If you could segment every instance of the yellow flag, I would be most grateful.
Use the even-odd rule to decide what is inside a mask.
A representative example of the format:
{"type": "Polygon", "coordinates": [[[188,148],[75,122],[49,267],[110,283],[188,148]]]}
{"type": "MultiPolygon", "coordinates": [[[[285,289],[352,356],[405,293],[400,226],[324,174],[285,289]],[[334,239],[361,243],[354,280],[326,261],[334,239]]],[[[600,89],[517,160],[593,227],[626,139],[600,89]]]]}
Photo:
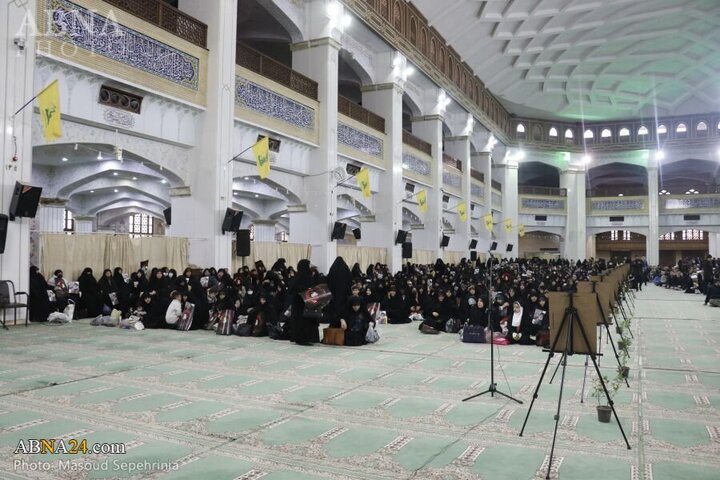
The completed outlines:
{"type": "Polygon", "coordinates": [[[465,203],[459,203],[457,206],[457,211],[462,222],[466,222],[467,220],[467,207],[465,203]]]}
{"type": "Polygon", "coordinates": [[[525,228],[524,224],[519,224],[518,227],[518,234],[520,237],[524,237],[525,233],[525,228]]]}
{"type": "Polygon", "coordinates": [[[493,229],[493,217],[491,212],[483,217],[484,223],[486,230],[490,231],[490,233],[493,229]]]}
{"type": "Polygon", "coordinates": [[[368,198],[372,195],[371,190],[369,172],[368,168],[363,168],[357,173],[356,177],[357,183],[361,190],[364,197],[368,198]]]}
{"type": "Polygon", "coordinates": [[[506,232],[509,233],[511,232],[513,227],[512,220],[510,219],[506,219],[504,222],[506,232]]]}
{"type": "Polygon", "coordinates": [[[38,100],[41,122],[46,141],[49,142],[62,137],[61,126],[60,97],[59,92],[59,85],[58,80],[55,80],[38,94],[38,100]]]}
{"type": "Polygon", "coordinates": [[[429,212],[428,211],[427,198],[426,192],[427,191],[423,190],[417,194],[417,199],[420,212],[425,213],[429,212]]]}
{"type": "Polygon", "coordinates": [[[252,150],[256,158],[258,173],[261,179],[264,179],[268,177],[270,173],[269,152],[269,137],[265,136],[252,147],[252,150]]]}

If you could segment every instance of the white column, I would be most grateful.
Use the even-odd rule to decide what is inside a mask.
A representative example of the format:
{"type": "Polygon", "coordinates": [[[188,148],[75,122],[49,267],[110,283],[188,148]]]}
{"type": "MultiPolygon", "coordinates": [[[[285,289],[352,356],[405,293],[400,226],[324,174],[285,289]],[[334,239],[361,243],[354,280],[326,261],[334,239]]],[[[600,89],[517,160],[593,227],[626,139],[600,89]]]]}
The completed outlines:
{"type": "Polygon", "coordinates": [[[75,233],[93,233],[93,227],[94,217],[88,216],[78,216],[74,218],[75,222],[75,233]]]}
{"type": "MultiPolygon", "coordinates": [[[[492,241],[492,233],[486,230],[482,217],[492,212],[492,191],[491,187],[492,173],[492,153],[488,151],[486,152],[477,152],[472,155],[472,167],[483,174],[484,178],[483,193],[483,201],[484,205],[480,211],[481,218],[479,232],[480,236],[479,240],[478,251],[483,253],[488,251],[492,241]]],[[[499,221],[499,218],[495,218],[494,221],[499,221]]]]}
{"type": "Polygon", "coordinates": [[[304,180],[304,189],[302,197],[306,211],[290,212],[290,236],[293,243],[306,243],[312,246],[312,262],[323,272],[327,272],[337,255],[337,245],[330,238],[333,225],[337,218],[337,199],[331,190],[334,184],[329,173],[337,166],[338,78],[338,56],[341,45],[340,40],[342,33],[329,14],[326,1],[316,0],[305,2],[305,14],[308,21],[308,41],[292,45],[293,69],[318,82],[319,147],[312,153],[308,176],[304,180]]]}
{"type": "Polygon", "coordinates": [[[227,207],[231,207],[232,167],[225,164],[238,152],[232,151],[233,142],[236,32],[238,11],[237,0],[224,0],[216,2],[198,2],[191,0],[180,0],[180,9],[209,25],[208,44],[209,56],[207,78],[207,107],[201,116],[201,129],[200,140],[193,156],[194,164],[189,168],[192,173],[189,177],[192,196],[173,198],[172,203],[173,208],[172,235],[193,238],[203,241],[189,243],[189,262],[201,266],[232,267],[232,234],[221,235],[221,227],[227,207]]]}
{"type": "MultiPolygon", "coordinates": [[[[0,77],[0,151],[2,155],[2,167],[0,171],[0,212],[7,215],[16,180],[29,185],[31,179],[32,153],[32,142],[31,127],[34,116],[34,103],[28,106],[11,121],[13,113],[34,96],[35,36],[32,27],[35,23],[37,2],[3,2],[0,24],[4,30],[0,37],[0,69],[3,73],[0,77]],[[13,43],[15,39],[22,45],[21,49],[13,43]]],[[[14,281],[17,290],[27,291],[28,285],[30,254],[30,226],[32,219],[18,218],[13,221],[9,221],[4,254],[0,255],[0,278],[14,281]]]]}
{"type": "Polygon", "coordinates": [[[272,220],[264,220],[256,219],[253,220],[254,230],[254,241],[268,242],[272,242],[276,241],[275,237],[276,231],[276,221],[272,220]]]}
{"type": "Polygon", "coordinates": [[[518,166],[516,160],[506,154],[502,164],[501,162],[494,170],[493,174],[497,174],[501,177],[500,181],[502,185],[502,219],[495,220],[500,222],[495,228],[496,235],[501,232],[499,236],[504,240],[505,246],[512,245],[513,247],[512,252],[501,252],[507,257],[518,257],[519,248],[517,227],[518,221],[518,166]],[[506,231],[504,221],[508,219],[512,220],[513,229],[509,232],[506,231]]]}
{"type": "Polygon", "coordinates": [[[414,119],[411,127],[414,135],[431,144],[432,152],[431,180],[433,188],[426,188],[427,194],[428,212],[421,216],[424,228],[420,230],[413,230],[413,247],[425,250],[432,250],[435,258],[442,258],[442,251],[440,243],[443,232],[443,225],[442,221],[443,209],[442,194],[443,180],[442,147],[442,117],[436,114],[414,119]]]}
{"type": "Polygon", "coordinates": [[[588,235],[586,239],[586,254],[587,258],[597,258],[596,239],[595,235],[588,235]]]}
{"type": "Polygon", "coordinates": [[[445,149],[446,153],[462,162],[462,182],[461,187],[462,197],[460,201],[466,204],[467,212],[467,221],[463,222],[458,218],[455,234],[451,238],[449,246],[450,250],[468,252],[466,256],[469,258],[469,245],[471,237],[471,182],[470,170],[471,164],[471,156],[470,140],[468,136],[445,138],[445,149]]]}
{"type": "Polygon", "coordinates": [[[560,172],[560,187],[567,189],[567,210],[566,225],[563,246],[563,257],[572,260],[583,260],[587,258],[586,223],[586,171],[577,159],[571,159],[571,166],[560,172]]]}
{"type": "Polygon", "coordinates": [[[711,232],[707,232],[708,236],[709,244],[709,254],[716,258],[720,258],[720,234],[711,232]]]}
{"type": "MultiPolygon", "coordinates": [[[[385,118],[386,145],[385,150],[385,171],[379,175],[379,183],[373,199],[375,221],[362,224],[363,244],[387,248],[387,263],[392,272],[400,271],[402,263],[401,245],[395,245],[395,236],[397,231],[402,228],[402,202],[404,190],[402,176],[402,102],[403,90],[400,84],[396,82],[363,87],[363,106],[385,118]]],[[[380,57],[378,63],[392,65],[392,59],[380,57]]]]}
{"type": "Polygon", "coordinates": [[[66,200],[49,199],[41,198],[40,204],[38,208],[36,216],[37,224],[37,228],[39,232],[62,232],[64,229],[64,219],[66,200]]]}
{"type": "Polygon", "coordinates": [[[647,169],[648,179],[648,234],[646,238],[646,260],[650,266],[658,265],[659,261],[659,192],[658,169],[656,165],[648,165],[647,169]]]}

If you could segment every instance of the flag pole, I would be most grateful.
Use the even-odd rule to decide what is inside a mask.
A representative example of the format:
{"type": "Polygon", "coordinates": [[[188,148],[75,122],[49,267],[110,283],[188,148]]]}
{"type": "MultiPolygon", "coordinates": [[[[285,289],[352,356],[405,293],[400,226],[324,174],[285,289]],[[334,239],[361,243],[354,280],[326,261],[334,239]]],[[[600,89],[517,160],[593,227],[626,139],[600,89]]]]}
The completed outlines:
{"type": "Polygon", "coordinates": [[[233,161],[237,160],[241,155],[251,149],[261,141],[263,140],[261,139],[248,147],[242,151],[226,162],[226,165],[233,161]]]}
{"type": "Polygon", "coordinates": [[[36,94],[22,106],[11,116],[11,119],[15,120],[14,119],[18,113],[19,113],[23,110],[29,105],[46,90],[54,83],[58,81],[56,79],[36,94]]]}

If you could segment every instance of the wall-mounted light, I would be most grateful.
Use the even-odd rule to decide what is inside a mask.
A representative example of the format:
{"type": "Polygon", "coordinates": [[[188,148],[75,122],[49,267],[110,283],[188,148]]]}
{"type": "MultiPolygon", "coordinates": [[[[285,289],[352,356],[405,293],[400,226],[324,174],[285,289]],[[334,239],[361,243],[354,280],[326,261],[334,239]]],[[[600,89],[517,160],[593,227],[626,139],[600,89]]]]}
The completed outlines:
{"type": "Polygon", "coordinates": [[[658,160],[663,160],[665,157],[665,155],[663,151],[662,150],[658,150],[655,154],[655,159],[658,160]]]}
{"type": "Polygon", "coordinates": [[[103,159],[102,152],[98,152],[97,160],[102,161],[103,159]]]}
{"type": "Polygon", "coordinates": [[[65,157],[62,157],[62,162],[66,162],[69,160],[65,157]]]}
{"type": "Polygon", "coordinates": [[[591,163],[592,159],[592,157],[591,156],[586,154],[586,155],[583,156],[582,159],[583,164],[587,165],[591,163]]]}

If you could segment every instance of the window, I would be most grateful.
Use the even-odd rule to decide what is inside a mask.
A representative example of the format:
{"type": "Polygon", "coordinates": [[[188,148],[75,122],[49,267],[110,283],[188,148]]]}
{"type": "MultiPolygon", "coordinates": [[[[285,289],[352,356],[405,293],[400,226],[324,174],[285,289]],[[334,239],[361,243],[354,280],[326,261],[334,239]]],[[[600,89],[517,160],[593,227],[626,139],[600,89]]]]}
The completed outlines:
{"type": "Polygon", "coordinates": [[[663,135],[667,134],[667,127],[664,125],[659,125],[657,129],[658,136],[659,135],[663,135]]]}
{"type": "Polygon", "coordinates": [[[523,124],[518,124],[516,128],[516,133],[525,133],[525,128],[523,124]]]}
{"type": "Polygon", "coordinates": [[[684,230],[680,233],[682,233],[682,240],[703,240],[704,238],[704,231],[700,230],[684,230]]]}
{"type": "Polygon", "coordinates": [[[276,241],[283,242],[288,242],[288,233],[285,231],[281,231],[276,234],[276,241]]]}
{"type": "Polygon", "coordinates": [[[630,231],[622,230],[612,230],[610,233],[610,240],[613,241],[623,240],[624,241],[630,241],[631,239],[631,233],[630,231]]]}
{"type": "Polygon", "coordinates": [[[629,231],[623,231],[623,240],[626,241],[630,241],[631,239],[631,232],[629,231]]]}
{"type": "Polygon", "coordinates": [[[73,215],[71,211],[65,208],[64,213],[64,224],[63,222],[64,227],[63,230],[67,232],[71,232],[74,231],[74,220],[73,215]]]}
{"type": "Polygon", "coordinates": [[[643,126],[641,126],[638,130],[638,135],[641,136],[645,136],[649,134],[647,127],[643,126]]]}
{"type": "Polygon", "coordinates": [[[702,121],[697,124],[696,129],[698,131],[707,131],[708,127],[706,123],[702,121]]]}
{"type": "MultiPolygon", "coordinates": [[[[622,127],[619,132],[619,137],[628,137],[630,134],[630,132],[628,128],[622,127]]],[[[645,127],[640,127],[643,128],[645,127]]]]}
{"type": "Polygon", "coordinates": [[[606,128],[601,131],[601,138],[610,138],[612,135],[611,130],[606,128]]]}
{"type": "Polygon", "coordinates": [[[591,129],[590,131],[589,129],[584,132],[584,138],[586,139],[590,139],[594,138],[594,134],[591,129]]]}
{"type": "Polygon", "coordinates": [[[676,133],[686,133],[687,131],[687,126],[683,123],[681,123],[677,125],[676,129],[676,133]]]}
{"type": "Polygon", "coordinates": [[[249,231],[250,231],[249,235],[250,237],[250,241],[254,241],[255,239],[255,225],[253,224],[252,223],[249,227],[249,231]]]}
{"type": "Polygon", "coordinates": [[[556,137],[558,136],[558,132],[556,128],[555,127],[551,127],[549,131],[549,136],[552,137],[556,137]]]}
{"type": "Polygon", "coordinates": [[[665,240],[670,241],[674,240],[675,233],[674,232],[670,232],[660,236],[660,240],[665,240]]]}
{"type": "MultiPolygon", "coordinates": [[[[572,139],[574,136],[572,129],[567,128],[564,135],[566,139],[572,139]]],[[[719,127],[720,129],[720,125],[719,123],[719,127]]]]}
{"type": "Polygon", "coordinates": [[[153,219],[150,215],[144,214],[134,214],[129,216],[129,234],[133,235],[146,236],[153,236],[153,219]]]}
{"type": "Polygon", "coordinates": [[[618,231],[616,230],[612,230],[610,233],[610,240],[613,241],[617,241],[618,239],[618,231]]]}

